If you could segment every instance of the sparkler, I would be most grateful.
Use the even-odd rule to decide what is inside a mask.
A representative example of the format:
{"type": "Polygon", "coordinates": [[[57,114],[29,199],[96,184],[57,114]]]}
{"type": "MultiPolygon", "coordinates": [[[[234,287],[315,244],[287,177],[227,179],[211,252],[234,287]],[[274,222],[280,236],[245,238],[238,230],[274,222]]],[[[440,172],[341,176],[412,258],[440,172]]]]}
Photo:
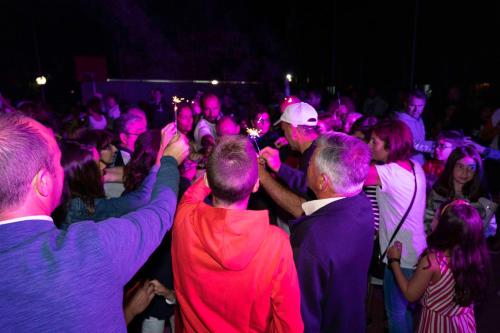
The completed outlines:
{"type": "Polygon", "coordinates": [[[174,107],[174,117],[176,132],[177,130],[177,117],[178,103],[180,103],[185,100],[184,98],[180,98],[176,96],[173,96],[172,99],[172,104],[174,107]]]}
{"type": "Polygon", "coordinates": [[[256,145],[259,155],[260,153],[260,149],[257,142],[257,138],[261,137],[260,136],[261,130],[254,128],[247,128],[246,131],[249,137],[255,142],[255,147],[256,145]]]}

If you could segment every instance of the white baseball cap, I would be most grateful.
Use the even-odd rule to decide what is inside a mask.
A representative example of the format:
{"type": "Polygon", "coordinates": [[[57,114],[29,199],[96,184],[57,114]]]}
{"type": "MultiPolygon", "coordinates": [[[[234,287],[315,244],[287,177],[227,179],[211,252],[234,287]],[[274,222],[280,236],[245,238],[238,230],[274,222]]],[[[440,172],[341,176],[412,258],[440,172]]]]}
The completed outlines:
{"type": "Polygon", "coordinates": [[[273,124],[276,125],[282,121],[290,124],[296,127],[300,125],[316,126],[318,121],[318,115],[316,111],[312,106],[307,103],[303,102],[293,104],[289,105],[285,110],[278,121],[273,124]]]}

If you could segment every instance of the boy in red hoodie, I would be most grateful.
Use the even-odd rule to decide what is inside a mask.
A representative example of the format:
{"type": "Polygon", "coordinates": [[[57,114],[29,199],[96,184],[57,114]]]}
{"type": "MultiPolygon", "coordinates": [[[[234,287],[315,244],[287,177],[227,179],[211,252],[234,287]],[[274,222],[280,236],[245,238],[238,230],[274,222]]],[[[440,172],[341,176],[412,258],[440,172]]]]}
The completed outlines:
{"type": "Polygon", "coordinates": [[[237,136],[221,137],[208,160],[206,177],[197,181],[185,193],[179,205],[174,223],[172,250],[173,267],[176,295],[180,306],[181,332],[302,332],[303,326],[300,311],[300,294],[295,265],[288,237],[283,231],[269,224],[267,211],[254,211],[246,210],[250,194],[258,189],[258,164],[255,150],[247,138],[237,136]],[[213,207],[203,201],[212,191],[213,207]]]}

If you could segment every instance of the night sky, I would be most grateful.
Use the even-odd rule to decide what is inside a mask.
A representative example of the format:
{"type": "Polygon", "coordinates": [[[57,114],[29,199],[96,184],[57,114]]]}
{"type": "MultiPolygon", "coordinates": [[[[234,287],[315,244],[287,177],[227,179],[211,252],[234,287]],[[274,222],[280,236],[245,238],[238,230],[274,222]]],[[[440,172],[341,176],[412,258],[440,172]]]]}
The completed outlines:
{"type": "MultiPolygon", "coordinates": [[[[315,87],[330,85],[344,86],[353,85],[363,90],[372,85],[391,90],[409,87],[416,1],[372,1],[368,4],[358,1],[320,1],[312,0],[292,3],[283,1],[229,1],[77,0],[71,1],[56,0],[52,1],[2,1],[0,15],[2,50],[0,57],[0,91],[18,96],[29,93],[40,64],[41,72],[49,77],[50,89],[62,97],[78,85],[75,79],[74,57],[80,55],[102,56],[106,59],[109,78],[211,79],[232,80],[282,81],[286,72],[294,73],[297,84],[315,87]]],[[[416,32],[415,84],[429,83],[437,89],[454,83],[465,84],[484,82],[498,82],[500,71],[500,7],[496,1],[466,3],[419,0],[416,32]]]]}

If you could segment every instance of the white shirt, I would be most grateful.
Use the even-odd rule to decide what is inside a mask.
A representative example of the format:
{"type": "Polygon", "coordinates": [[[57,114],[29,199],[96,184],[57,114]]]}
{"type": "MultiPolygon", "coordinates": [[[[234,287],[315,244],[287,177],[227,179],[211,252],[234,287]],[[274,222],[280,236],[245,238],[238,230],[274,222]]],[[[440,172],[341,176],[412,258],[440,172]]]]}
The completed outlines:
{"type": "Polygon", "coordinates": [[[44,215],[35,215],[33,216],[28,216],[11,219],[0,221],[0,225],[8,224],[26,221],[39,220],[43,220],[53,222],[53,220],[50,216],[44,215]]]}
{"type": "Polygon", "coordinates": [[[302,203],[302,208],[307,216],[311,215],[312,214],[316,211],[327,205],[331,203],[339,200],[344,198],[346,197],[334,197],[336,198],[331,198],[314,200],[302,203]]]}
{"type": "Polygon", "coordinates": [[[111,119],[116,119],[120,117],[121,113],[120,109],[118,104],[117,104],[107,110],[108,114],[108,117],[111,119]]]}
{"type": "Polygon", "coordinates": [[[204,136],[209,135],[213,137],[215,140],[216,136],[216,124],[214,123],[208,122],[208,121],[204,119],[200,119],[194,131],[194,138],[196,143],[198,147],[198,149],[201,149],[201,141],[204,136]]]}
{"type": "MultiPolygon", "coordinates": [[[[390,163],[382,165],[375,165],[380,180],[381,186],[377,187],[377,200],[380,212],[380,224],[379,235],[381,252],[383,253],[388,246],[388,243],[391,237],[409,206],[414,192],[414,177],[411,171],[407,170],[396,163],[390,163]]],[[[403,244],[403,248],[401,260],[401,267],[405,268],[414,269],[420,255],[427,246],[424,225],[424,219],[426,192],[425,174],[421,166],[415,162],[415,172],[417,180],[417,191],[413,206],[399,231],[393,241],[399,241],[403,244]]],[[[383,262],[387,262],[387,257],[385,257],[383,262]]]]}

